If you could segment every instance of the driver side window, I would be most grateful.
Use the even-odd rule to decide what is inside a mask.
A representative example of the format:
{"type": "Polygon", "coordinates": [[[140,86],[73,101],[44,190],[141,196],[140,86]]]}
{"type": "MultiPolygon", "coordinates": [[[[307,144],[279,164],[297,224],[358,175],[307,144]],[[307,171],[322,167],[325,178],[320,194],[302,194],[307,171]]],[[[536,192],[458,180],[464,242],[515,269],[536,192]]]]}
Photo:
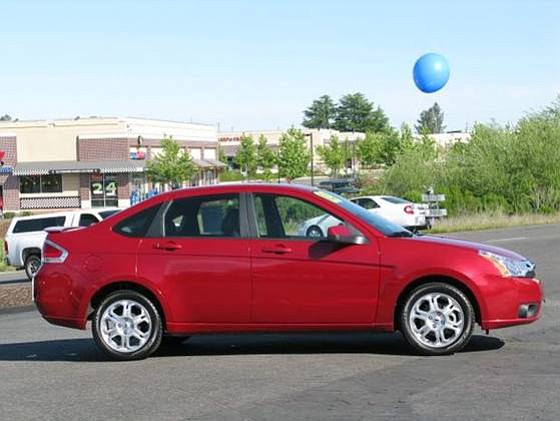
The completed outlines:
{"type": "Polygon", "coordinates": [[[254,200],[258,234],[259,238],[316,239],[326,239],[328,228],[342,224],[343,221],[322,209],[308,202],[293,197],[280,195],[259,193],[254,195],[254,200]]]}

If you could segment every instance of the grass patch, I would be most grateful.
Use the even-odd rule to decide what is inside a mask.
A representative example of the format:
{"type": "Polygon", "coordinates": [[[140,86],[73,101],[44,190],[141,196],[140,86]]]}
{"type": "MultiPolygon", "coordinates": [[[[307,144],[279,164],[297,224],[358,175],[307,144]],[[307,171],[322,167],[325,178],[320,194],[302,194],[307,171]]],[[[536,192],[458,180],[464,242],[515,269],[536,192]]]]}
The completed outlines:
{"type": "Polygon", "coordinates": [[[7,271],[15,269],[5,263],[4,257],[4,238],[0,238],[0,272],[4,272],[7,271]]]}
{"type": "Polygon", "coordinates": [[[435,226],[431,230],[425,231],[428,233],[442,233],[464,231],[470,231],[533,225],[549,224],[560,223],[560,213],[548,214],[529,214],[509,215],[498,212],[486,213],[474,214],[450,217],[436,222],[435,226]]]}

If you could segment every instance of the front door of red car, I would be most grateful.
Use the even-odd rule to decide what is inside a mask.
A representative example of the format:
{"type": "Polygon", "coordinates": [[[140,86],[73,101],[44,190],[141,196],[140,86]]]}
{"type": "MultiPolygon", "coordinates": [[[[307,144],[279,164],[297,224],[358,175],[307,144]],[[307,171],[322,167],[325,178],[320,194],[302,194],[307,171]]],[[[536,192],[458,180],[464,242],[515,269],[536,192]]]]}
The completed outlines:
{"type": "Polygon", "coordinates": [[[249,241],[243,231],[240,212],[241,196],[236,193],[178,198],[164,206],[158,215],[160,226],[152,226],[139,247],[137,270],[138,277],[147,280],[157,280],[158,285],[164,292],[166,301],[170,306],[174,323],[250,323],[251,291],[249,241]]]}
{"type": "MultiPolygon", "coordinates": [[[[326,241],[327,227],[345,222],[333,215],[324,219],[326,212],[315,204],[295,197],[265,193],[253,193],[254,237],[251,241],[253,292],[252,320],[256,323],[288,324],[370,324],[374,321],[378,295],[379,269],[379,259],[376,241],[361,245],[344,245],[326,241]],[[310,224],[317,224],[314,230],[310,230],[310,224]],[[315,237],[307,237],[311,231],[315,237]]],[[[356,229],[345,223],[351,229],[356,229]]]]}

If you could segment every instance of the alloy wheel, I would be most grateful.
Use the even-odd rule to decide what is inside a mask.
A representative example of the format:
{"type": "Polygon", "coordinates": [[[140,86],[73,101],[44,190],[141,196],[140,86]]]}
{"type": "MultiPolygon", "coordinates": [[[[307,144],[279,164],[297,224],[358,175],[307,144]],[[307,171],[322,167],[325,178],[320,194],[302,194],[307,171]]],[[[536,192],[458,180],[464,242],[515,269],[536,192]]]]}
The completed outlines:
{"type": "Polygon", "coordinates": [[[415,301],[410,312],[408,320],[410,330],[415,337],[417,341],[430,348],[441,348],[450,346],[460,338],[465,328],[465,317],[464,310],[456,299],[449,295],[441,292],[435,292],[423,295],[415,301]]]}
{"type": "Polygon", "coordinates": [[[152,319],[146,307],[142,304],[136,301],[128,299],[121,299],[108,306],[103,312],[100,319],[100,337],[107,346],[115,351],[123,353],[132,353],[139,350],[144,347],[151,337],[153,326],[152,319]]]}

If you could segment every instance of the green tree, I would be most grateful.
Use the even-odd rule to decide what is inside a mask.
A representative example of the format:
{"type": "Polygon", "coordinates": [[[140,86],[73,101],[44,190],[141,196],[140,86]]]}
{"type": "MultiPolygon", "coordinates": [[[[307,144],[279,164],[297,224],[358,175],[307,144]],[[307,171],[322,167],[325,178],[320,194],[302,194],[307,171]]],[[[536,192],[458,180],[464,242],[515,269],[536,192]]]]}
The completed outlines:
{"type": "Polygon", "coordinates": [[[332,175],[337,176],[339,175],[340,171],[345,165],[348,154],[348,145],[343,145],[337,136],[331,136],[327,145],[319,145],[317,148],[317,152],[323,161],[325,165],[330,170],[332,175]]]}
{"type": "Polygon", "coordinates": [[[441,133],[446,128],[443,124],[444,118],[444,114],[436,101],[433,106],[428,109],[421,112],[420,117],[417,121],[418,124],[415,127],[419,134],[423,133],[434,134],[441,133]]]}
{"type": "Polygon", "coordinates": [[[310,160],[310,155],[308,150],[303,132],[292,127],[282,134],[279,142],[278,161],[278,167],[280,176],[286,178],[289,183],[294,179],[308,174],[308,167],[310,160]]]}
{"type": "Polygon", "coordinates": [[[2,116],[0,116],[0,121],[12,121],[12,117],[10,115],[6,114],[2,116]]]}
{"type": "Polygon", "coordinates": [[[188,152],[183,149],[178,142],[174,141],[171,137],[166,137],[161,142],[162,152],[149,161],[147,167],[147,171],[148,179],[153,182],[158,182],[164,184],[168,184],[174,187],[180,186],[182,183],[190,180],[197,170],[197,168],[188,152]]]}
{"type": "Polygon", "coordinates": [[[378,132],[383,132],[389,130],[389,121],[383,110],[380,107],[374,108],[374,104],[367,99],[362,93],[346,94],[341,98],[337,107],[337,115],[336,113],[334,128],[341,131],[378,132]]]}
{"type": "Polygon", "coordinates": [[[269,182],[272,177],[272,169],[276,163],[276,156],[270,147],[268,146],[267,139],[264,135],[261,134],[258,141],[257,148],[257,165],[262,171],[264,180],[269,182]]]}
{"type": "Polygon", "coordinates": [[[357,141],[356,148],[356,157],[360,162],[362,166],[371,168],[372,167],[379,163],[380,143],[379,139],[380,135],[376,133],[370,132],[366,132],[365,137],[362,139],[357,141]]]}
{"type": "Polygon", "coordinates": [[[329,95],[324,95],[313,101],[310,107],[304,111],[304,118],[302,125],[307,128],[320,129],[328,129],[332,127],[336,114],[336,108],[334,103],[329,95]]]}
{"type": "Polygon", "coordinates": [[[257,165],[257,152],[255,144],[252,136],[243,134],[240,138],[240,144],[235,157],[235,162],[245,173],[248,180],[255,174],[257,165]]]}

